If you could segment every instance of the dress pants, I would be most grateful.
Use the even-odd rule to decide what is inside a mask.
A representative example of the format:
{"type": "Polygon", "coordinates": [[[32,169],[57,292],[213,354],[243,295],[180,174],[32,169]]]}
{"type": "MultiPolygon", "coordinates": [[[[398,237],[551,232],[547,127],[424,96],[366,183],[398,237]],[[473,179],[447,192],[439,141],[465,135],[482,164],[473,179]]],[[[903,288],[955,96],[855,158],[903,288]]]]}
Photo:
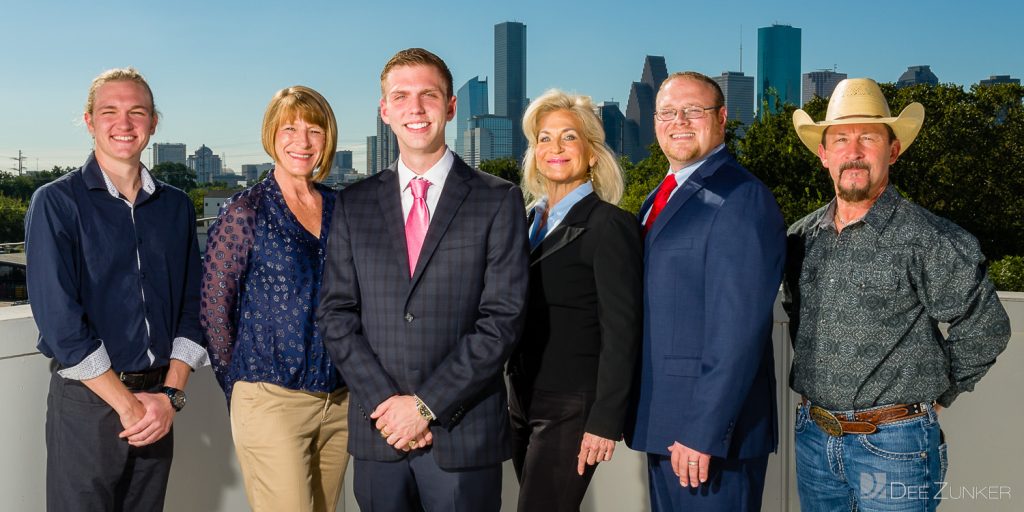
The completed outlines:
{"type": "Polygon", "coordinates": [[[709,468],[709,480],[698,487],[682,487],[672,469],[670,456],[655,454],[648,454],[648,465],[652,512],[700,512],[704,511],[753,512],[761,511],[761,507],[768,456],[746,459],[730,459],[712,458],[709,468]]]}
{"type": "Polygon", "coordinates": [[[501,489],[502,471],[501,464],[455,470],[446,470],[437,465],[430,448],[412,450],[405,458],[390,462],[373,461],[356,458],[354,462],[354,493],[361,512],[499,512],[501,508],[501,489]]]}
{"type": "Polygon", "coordinates": [[[292,390],[268,383],[235,382],[231,402],[231,426],[236,451],[242,471],[247,496],[254,511],[335,512],[348,460],[347,445],[348,437],[347,414],[349,397],[347,387],[328,394],[292,390]]]}
{"type": "Polygon", "coordinates": [[[510,394],[510,418],[512,423],[513,461],[520,487],[518,507],[519,512],[550,511],[578,511],[597,466],[587,465],[582,476],[577,473],[578,457],[588,415],[595,397],[593,392],[559,392],[531,389],[527,386],[517,386],[514,379],[510,394]]]}
{"type": "Polygon", "coordinates": [[[47,452],[46,487],[47,511],[55,512],[162,511],[173,453],[173,430],[157,442],[143,447],[133,447],[117,436],[123,429],[119,416],[109,405],[79,381],[66,379],[53,372],[48,396],[45,432],[47,452]]]}

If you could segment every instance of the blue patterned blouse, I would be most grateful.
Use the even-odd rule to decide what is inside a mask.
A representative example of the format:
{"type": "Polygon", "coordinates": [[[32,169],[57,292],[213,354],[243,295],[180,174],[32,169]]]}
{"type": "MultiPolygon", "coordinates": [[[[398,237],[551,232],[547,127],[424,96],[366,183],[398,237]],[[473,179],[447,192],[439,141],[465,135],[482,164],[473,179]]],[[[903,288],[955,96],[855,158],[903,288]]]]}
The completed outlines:
{"type": "Polygon", "coordinates": [[[317,392],[331,392],[342,386],[343,382],[328,354],[316,325],[316,316],[329,229],[335,202],[335,192],[326,186],[314,184],[323,199],[321,234],[316,238],[302,226],[286,204],[272,170],[263,181],[235,195],[222,207],[218,218],[209,229],[203,271],[201,317],[213,370],[229,401],[235,381],[272,383],[290,389],[317,392]]]}

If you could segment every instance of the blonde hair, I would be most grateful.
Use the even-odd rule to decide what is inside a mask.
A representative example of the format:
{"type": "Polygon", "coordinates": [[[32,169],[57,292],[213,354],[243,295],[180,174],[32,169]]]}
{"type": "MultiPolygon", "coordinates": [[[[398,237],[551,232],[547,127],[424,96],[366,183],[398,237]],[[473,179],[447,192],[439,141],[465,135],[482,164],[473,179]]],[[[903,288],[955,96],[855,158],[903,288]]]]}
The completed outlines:
{"type": "Polygon", "coordinates": [[[325,98],[318,92],[306,86],[296,85],[279,90],[269,103],[264,116],[262,128],[262,144],[267,153],[276,163],[278,159],[275,149],[276,134],[282,124],[298,119],[323,128],[325,132],[325,146],[320,158],[313,166],[319,170],[313,174],[313,181],[320,182],[330,173],[337,146],[337,124],[333,111],[325,98]]]}
{"type": "Polygon", "coordinates": [[[110,82],[125,81],[136,83],[145,89],[150,99],[150,113],[152,118],[158,117],[158,113],[156,109],[152,90],[143,76],[139,71],[132,67],[125,67],[106,70],[92,80],[84,110],[84,113],[91,115],[95,105],[95,98],[97,90],[103,85],[110,82]]]}
{"type": "Polygon", "coordinates": [[[525,111],[522,123],[522,128],[529,145],[524,156],[523,167],[522,188],[526,191],[528,203],[532,203],[546,194],[547,180],[537,169],[535,155],[540,121],[543,116],[554,111],[566,111],[572,114],[577,120],[581,130],[580,134],[588,144],[590,152],[596,159],[596,163],[590,170],[592,183],[596,194],[603,200],[616,205],[623,195],[624,187],[621,169],[613,153],[605,143],[605,135],[601,121],[595,113],[591,97],[571,94],[555,89],[550,89],[532,102],[525,111]]]}

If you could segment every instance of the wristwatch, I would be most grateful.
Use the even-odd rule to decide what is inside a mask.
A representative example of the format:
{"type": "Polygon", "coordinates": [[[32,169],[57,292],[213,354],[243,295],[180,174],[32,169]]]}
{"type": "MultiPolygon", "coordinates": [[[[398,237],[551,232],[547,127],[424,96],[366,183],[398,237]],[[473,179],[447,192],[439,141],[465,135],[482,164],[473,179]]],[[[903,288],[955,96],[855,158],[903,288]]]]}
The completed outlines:
{"type": "Polygon", "coordinates": [[[182,390],[167,386],[163,386],[160,391],[167,395],[170,401],[170,403],[176,412],[180,412],[187,402],[186,394],[182,390]]]}

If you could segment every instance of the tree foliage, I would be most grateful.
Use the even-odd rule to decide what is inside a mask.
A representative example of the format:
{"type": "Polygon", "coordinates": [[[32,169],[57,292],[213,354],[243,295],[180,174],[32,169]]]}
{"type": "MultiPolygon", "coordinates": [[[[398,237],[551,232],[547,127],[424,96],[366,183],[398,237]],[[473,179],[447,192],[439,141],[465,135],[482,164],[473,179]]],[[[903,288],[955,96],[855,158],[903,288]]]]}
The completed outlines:
{"type": "Polygon", "coordinates": [[[514,158],[509,157],[497,159],[487,160],[480,163],[479,170],[501,178],[518,185],[521,181],[522,173],[517,162],[514,158]]]}
{"type": "Polygon", "coordinates": [[[27,201],[22,199],[9,197],[0,192],[0,243],[5,243],[22,242],[24,239],[24,218],[26,214],[28,205],[27,201]]]}
{"type": "Polygon", "coordinates": [[[196,173],[185,165],[180,163],[170,162],[164,162],[154,166],[150,171],[153,177],[182,190],[186,192],[190,192],[197,187],[197,177],[196,173]]]}

